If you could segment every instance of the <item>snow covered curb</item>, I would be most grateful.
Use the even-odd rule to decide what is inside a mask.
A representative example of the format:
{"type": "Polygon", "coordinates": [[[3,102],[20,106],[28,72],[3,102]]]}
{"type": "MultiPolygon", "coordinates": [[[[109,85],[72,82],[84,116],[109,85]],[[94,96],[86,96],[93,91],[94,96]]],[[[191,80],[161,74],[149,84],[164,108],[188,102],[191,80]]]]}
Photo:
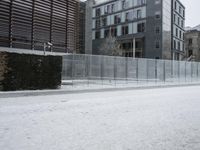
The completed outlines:
{"type": "Polygon", "coordinates": [[[20,97],[38,96],[53,95],[71,94],[82,93],[102,92],[116,91],[131,90],[151,89],[162,88],[180,87],[193,86],[199,86],[200,84],[198,83],[194,83],[188,84],[188,83],[186,84],[179,84],[163,85],[165,84],[159,85],[144,85],[133,87],[121,87],[103,88],[85,89],[69,89],[51,90],[41,90],[27,91],[23,91],[5,92],[0,92],[0,98],[20,97]]]}

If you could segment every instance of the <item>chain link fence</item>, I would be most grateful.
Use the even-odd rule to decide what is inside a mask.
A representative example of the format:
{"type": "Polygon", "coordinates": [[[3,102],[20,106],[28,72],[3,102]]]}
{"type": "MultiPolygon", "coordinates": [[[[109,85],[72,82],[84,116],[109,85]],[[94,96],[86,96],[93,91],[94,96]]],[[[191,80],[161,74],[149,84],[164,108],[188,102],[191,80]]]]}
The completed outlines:
{"type": "Polygon", "coordinates": [[[70,84],[74,85],[83,84],[92,85],[96,84],[116,86],[121,85],[132,85],[130,86],[136,85],[169,84],[185,84],[196,83],[200,81],[200,62],[175,61],[169,60],[147,59],[138,58],[118,57],[109,56],[91,55],[85,55],[71,54],[63,57],[63,65],[62,80],[70,84]]]}

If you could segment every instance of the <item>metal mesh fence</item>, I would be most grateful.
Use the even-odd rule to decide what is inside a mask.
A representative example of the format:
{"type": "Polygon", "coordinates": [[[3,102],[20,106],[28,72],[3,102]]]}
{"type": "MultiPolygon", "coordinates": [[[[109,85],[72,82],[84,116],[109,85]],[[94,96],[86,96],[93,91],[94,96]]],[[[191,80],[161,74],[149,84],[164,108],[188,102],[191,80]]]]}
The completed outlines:
{"type": "Polygon", "coordinates": [[[176,61],[168,60],[145,59],[139,58],[133,58],[119,57],[107,56],[85,55],[71,54],[63,57],[63,66],[62,79],[69,81],[81,81],[88,84],[90,83],[101,84],[108,84],[112,85],[129,84],[168,84],[191,83],[200,81],[200,67],[199,62],[176,61]]]}

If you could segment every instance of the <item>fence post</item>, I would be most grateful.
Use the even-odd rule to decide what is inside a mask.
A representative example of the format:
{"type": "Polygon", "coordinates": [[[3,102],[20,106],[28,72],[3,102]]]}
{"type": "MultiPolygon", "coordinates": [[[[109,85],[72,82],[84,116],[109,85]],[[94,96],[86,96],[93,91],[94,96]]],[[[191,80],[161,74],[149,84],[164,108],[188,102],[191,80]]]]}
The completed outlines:
{"type": "Polygon", "coordinates": [[[126,57],[125,62],[126,60],[125,64],[126,62],[126,84],[128,84],[128,57],[126,57]]]}
{"type": "Polygon", "coordinates": [[[103,73],[104,75],[103,70],[103,65],[104,67],[103,60],[104,56],[101,56],[101,62],[100,60],[101,65],[100,63],[101,69],[101,76],[102,86],[103,84],[103,75],[104,77],[103,73]]]}
{"type": "Polygon", "coordinates": [[[115,87],[116,85],[116,56],[114,56],[114,75],[115,87]]]}
{"type": "Polygon", "coordinates": [[[157,65],[158,67],[157,60],[156,58],[155,60],[155,83],[157,83],[158,74],[157,69],[158,71],[157,65]]]}
{"type": "Polygon", "coordinates": [[[136,64],[136,75],[137,85],[139,81],[138,82],[139,78],[139,61],[138,63],[139,59],[137,57],[136,61],[137,59],[136,64]]]}
{"type": "Polygon", "coordinates": [[[166,71],[165,66],[166,68],[165,63],[166,63],[164,59],[163,64],[163,74],[164,84],[166,81],[166,75],[165,72],[166,74],[165,69],[166,71]]]}

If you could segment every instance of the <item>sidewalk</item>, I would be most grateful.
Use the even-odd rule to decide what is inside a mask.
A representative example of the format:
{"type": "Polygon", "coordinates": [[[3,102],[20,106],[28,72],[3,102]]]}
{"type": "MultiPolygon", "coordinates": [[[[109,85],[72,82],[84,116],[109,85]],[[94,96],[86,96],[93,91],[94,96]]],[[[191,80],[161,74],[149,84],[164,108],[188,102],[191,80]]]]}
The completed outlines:
{"type": "Polygon", "coordinates": [[[70,94],[83,93],[101,92],[114,91],[133,90],[149,89],[158,88],[168,88],[173,87],[192,86],[199,86],[200,84],[200,83],[156,83],[158,84],[152,83],[144,83],[124,84],[117,84],[116,86],[111,84],[110,85],[100,84],[96,84],[93,82],[91,80],[89,84],[85,84],[85,82],[82,82],[82,85],[80,81],[72,81],[68,82],[64,81],[63,84],[60,89],[50,90],[34,90],[18,91],[0,92],[0,98],[19,97],[39,96],[52,95],[70,94]]]}

